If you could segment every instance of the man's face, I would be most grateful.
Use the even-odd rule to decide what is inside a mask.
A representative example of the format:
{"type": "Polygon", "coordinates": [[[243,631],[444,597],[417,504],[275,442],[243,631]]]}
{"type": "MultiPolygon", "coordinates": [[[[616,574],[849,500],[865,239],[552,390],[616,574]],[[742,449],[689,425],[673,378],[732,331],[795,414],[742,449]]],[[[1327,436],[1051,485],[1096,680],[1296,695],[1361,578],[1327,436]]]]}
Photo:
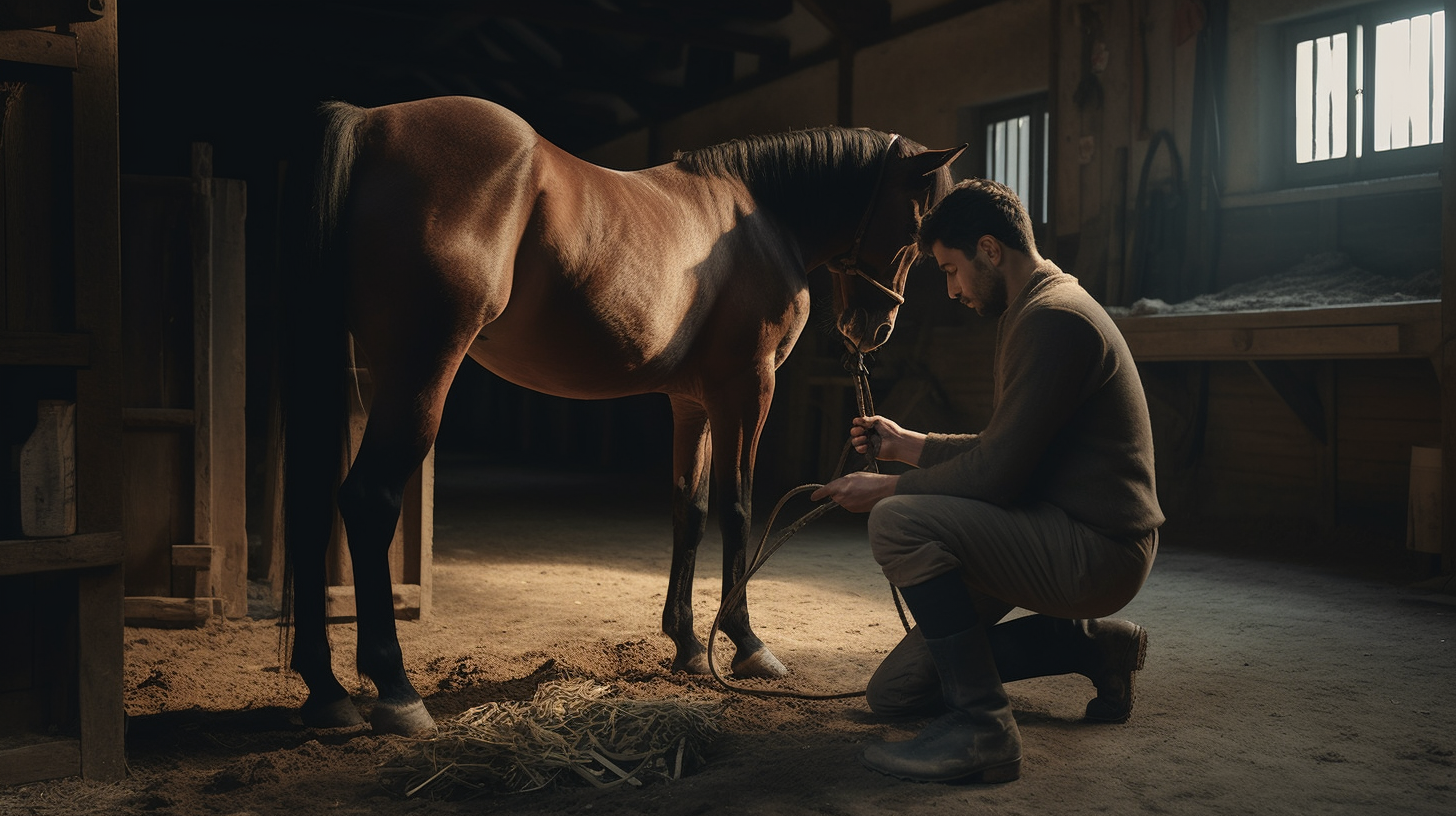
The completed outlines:
{"type": "Polygon", "coordinates": [[[984,258],[984,254],[978,249],[970,258],[961,250],[947,247],[937,240],[932,247],[932,252],[940,269],[947,275],[947,291],[949,296],[984,316],[999,316],[1007,307],[1007,290],[1004,276],[984,258]]]}

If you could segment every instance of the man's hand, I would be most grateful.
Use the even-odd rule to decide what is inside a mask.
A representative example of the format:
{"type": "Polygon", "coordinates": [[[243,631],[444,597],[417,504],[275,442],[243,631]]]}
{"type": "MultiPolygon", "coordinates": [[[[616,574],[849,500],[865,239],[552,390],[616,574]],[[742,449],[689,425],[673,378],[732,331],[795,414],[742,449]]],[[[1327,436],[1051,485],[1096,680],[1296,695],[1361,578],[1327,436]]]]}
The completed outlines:
{"type": "Polygon", "coordinates": [[[825,498],[830,498],[845,509],[854,512],[867,512],[880,500],[894,494],[899,475],[864,472],[854,472],[834,480],[815,491],[810,498],[815,501],[825,498]]]}
{"type": "Polygon", "coordinates": [[[925,434],[905,429],[886,417],[876,416],[853,418],[850,432],[850,441],[855,451],[861,454],[871,453],[876,459],[887,461],[898,461],[917,466],[925,441],[925,434]]]}

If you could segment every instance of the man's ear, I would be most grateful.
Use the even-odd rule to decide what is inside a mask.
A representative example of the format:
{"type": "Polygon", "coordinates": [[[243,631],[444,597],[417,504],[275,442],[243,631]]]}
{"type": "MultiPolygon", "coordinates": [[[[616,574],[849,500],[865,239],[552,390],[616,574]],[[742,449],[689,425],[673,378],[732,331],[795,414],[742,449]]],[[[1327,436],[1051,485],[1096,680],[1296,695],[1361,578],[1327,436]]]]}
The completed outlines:
{"type": "Polygon", "coordinates": [[[983,235],[978,241],[976,245],[979,250],[985,253],[990,263],[994,266],[999,265],[1003,256],[1003,247],[999,240],[989,235],[983,235]]]}

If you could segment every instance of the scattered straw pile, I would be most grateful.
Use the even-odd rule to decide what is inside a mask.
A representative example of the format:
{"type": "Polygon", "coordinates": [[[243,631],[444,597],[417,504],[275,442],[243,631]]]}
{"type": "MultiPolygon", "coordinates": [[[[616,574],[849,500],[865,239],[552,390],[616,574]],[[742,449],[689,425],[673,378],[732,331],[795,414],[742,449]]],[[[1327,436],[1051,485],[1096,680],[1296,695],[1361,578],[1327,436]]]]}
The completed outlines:
{"type": "Polygon", "coordinates": [[[727,702],[718,698],[643,700],[612,696],[612,689],[589,680],[565,679],[541,683],[531,701],[491,702],[464,712],[455,720],[442,724],[434,736],[410,741],[403,753],[380,768],[384,787],[406,798],[423,794],[438,798],[461,798],[487,791],[524,792],[579,778],[603,788],[625,783],[637,785],[654,778],[676,779],[701,758],[702,747],[719,731],[719,719],[727,702]]]}

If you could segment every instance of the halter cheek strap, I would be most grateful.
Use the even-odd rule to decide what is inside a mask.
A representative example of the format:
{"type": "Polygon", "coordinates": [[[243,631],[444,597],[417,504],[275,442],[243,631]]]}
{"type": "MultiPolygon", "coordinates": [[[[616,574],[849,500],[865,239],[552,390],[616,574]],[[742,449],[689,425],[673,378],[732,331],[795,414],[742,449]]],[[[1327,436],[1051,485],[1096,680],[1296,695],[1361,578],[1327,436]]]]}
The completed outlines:
{"type": "Polygon", "coordinates": [[[858,265],[858,256],[862,242],[879,197],[885,174],[896,144],[900,137],[899,134],[893,134],[882,156],[871,197],[865,209],[852,241],[849,254],[829,264],[832,270],[841,274],[854,274],[866,281],[899,304],[903,304],[905,300],[902,294],[886,286],[864,272],[858,265]]]}

